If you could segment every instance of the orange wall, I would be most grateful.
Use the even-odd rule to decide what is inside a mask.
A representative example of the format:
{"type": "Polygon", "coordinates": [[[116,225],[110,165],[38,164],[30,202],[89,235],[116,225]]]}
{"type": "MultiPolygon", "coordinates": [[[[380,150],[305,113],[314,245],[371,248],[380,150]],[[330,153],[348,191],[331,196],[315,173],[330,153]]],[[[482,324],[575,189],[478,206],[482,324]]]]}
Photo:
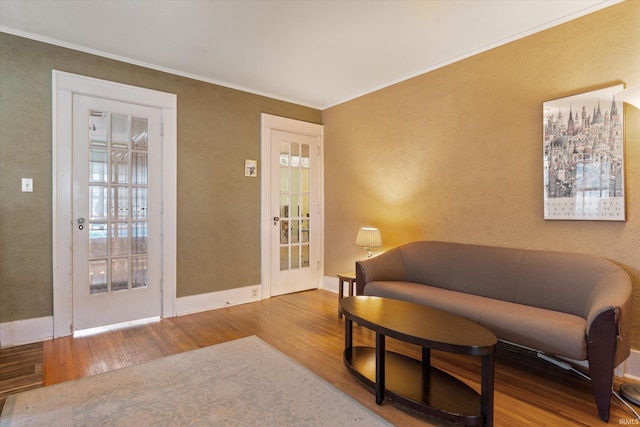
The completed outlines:
{"type": "Polygon", "coordinates": [[[323,111],[325,130],[325,274],[329,276],[352,269],[354,260],[364,257],[364,251],[354,245],[358,227],[371,224],[381,229],[385,249],[413,240],[428,239],[539,249],[549,249],[601,255],[620,265],[633,277],[635,308],[632,342],[633,348],[640,348],[640,152],[640,110],[625,105],[626,179],[627,222],[582,221],[544,221],[543,213],[542,102],[622,83],[640,86],[640,1],[627,1],[562,25],[508,44],[323,111]]]}

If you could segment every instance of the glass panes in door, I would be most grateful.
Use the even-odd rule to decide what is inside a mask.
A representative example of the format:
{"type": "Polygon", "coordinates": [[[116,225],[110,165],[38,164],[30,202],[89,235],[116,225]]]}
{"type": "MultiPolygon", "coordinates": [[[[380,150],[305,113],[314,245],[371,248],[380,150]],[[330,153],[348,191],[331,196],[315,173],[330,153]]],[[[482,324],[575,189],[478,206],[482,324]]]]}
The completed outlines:
{"type": "Polygon", "coordinates": [[[308,144],[285,141],[281,141],[279,157],[280,191],[280,271],[291,270],[309,267],[309,263],[310,183],[310,149],[308,144]]]}
{"type": "Polygon", "coordinates": [[[148,286],[147,254],[148,206],[148,119],[110,113],[103,111],[91,111],[89,117],[89,216],[87,225],[89,233],[89,272],[88,285],[90,294],[121,292],[148,286]]]}

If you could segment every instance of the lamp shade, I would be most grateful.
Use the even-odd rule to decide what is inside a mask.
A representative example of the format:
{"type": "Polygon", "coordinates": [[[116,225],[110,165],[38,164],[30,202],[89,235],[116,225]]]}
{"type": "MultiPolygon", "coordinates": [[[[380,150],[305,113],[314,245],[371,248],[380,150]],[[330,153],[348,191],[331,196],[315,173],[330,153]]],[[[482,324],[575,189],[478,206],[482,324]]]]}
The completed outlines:
{"type": "Polygon", "coordinates": [[[367,248],[374,248],[382,246],[381,236],[380,232],[377,228],[369,227],[362,227],[358,232],[356,240],[356,245],[361,246],[367,248]]]}
{"type": "Polygon", "coordinates": [[[622,101],[630,104],[636,107],[636,108],[640,108],[640,86],[630,87],[625,89],[621,91],[616,94],[616,100],[622,101]]]}

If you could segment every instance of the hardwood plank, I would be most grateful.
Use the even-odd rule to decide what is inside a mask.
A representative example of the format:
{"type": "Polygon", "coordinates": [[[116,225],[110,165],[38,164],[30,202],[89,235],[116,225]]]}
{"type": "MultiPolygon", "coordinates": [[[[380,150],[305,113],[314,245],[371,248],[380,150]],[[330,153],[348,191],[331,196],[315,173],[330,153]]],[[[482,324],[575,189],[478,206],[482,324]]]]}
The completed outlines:
{"type": "Polygon", "coordinates": [[[20,392],[36,388],[41,387],[43,383],[43,343],[30,344],[0,349],[0,412],[2,411],[6,399],[9,395],[20,392]]]}
{"type": "MultiPolygon", "coordinates": [[[[395,425],[406,426],[451,425],[403,408],[388,400],[380,406],[375,404],[375,397],[347,371],[342,359],[344,340],[344,320],[336,317],[337,295],[321,289],[276,297],[266,300],[159,321],[155,323],[79,338],[68,337],[45,341],[43,348],[43,384],[49,385],[136,364],[170,355],[251,335],[256,335],[395,425]]],[[[590,384],[577,376],[524,354],[517,354],[501,349],[497,358],[495,370],[495,426],[590,426],[605,425],[598,417],[590,384]]],[[[432,351],[433,365],[463,380],[476,390],[480,388],[480,359],[432,351]]],[[[631,412],[613,402],[609,425],[632,423],[631,412]]],[[[388,338],[387,349],[420,358],[420,348],[388,338]]],[[[376,335],[364,327],[355,327],[353,333],[354,345],[373,345],[376,335]]]]}

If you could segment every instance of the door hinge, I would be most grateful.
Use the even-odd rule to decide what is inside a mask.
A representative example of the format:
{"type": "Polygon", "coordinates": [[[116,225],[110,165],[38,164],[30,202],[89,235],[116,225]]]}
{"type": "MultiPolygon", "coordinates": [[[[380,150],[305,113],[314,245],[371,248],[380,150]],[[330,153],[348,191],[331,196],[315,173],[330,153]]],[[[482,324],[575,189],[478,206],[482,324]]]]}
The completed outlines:
{"type": "Polygon", "coordinates": [[[161,136],[164,136],[164,122],[161,122],[160,127],[160,132],[161,136]]]}
{"type": "Polygon", "coordinates": [[[317,261],[317,270],[320,270],[320,261],[317,261]]]}

